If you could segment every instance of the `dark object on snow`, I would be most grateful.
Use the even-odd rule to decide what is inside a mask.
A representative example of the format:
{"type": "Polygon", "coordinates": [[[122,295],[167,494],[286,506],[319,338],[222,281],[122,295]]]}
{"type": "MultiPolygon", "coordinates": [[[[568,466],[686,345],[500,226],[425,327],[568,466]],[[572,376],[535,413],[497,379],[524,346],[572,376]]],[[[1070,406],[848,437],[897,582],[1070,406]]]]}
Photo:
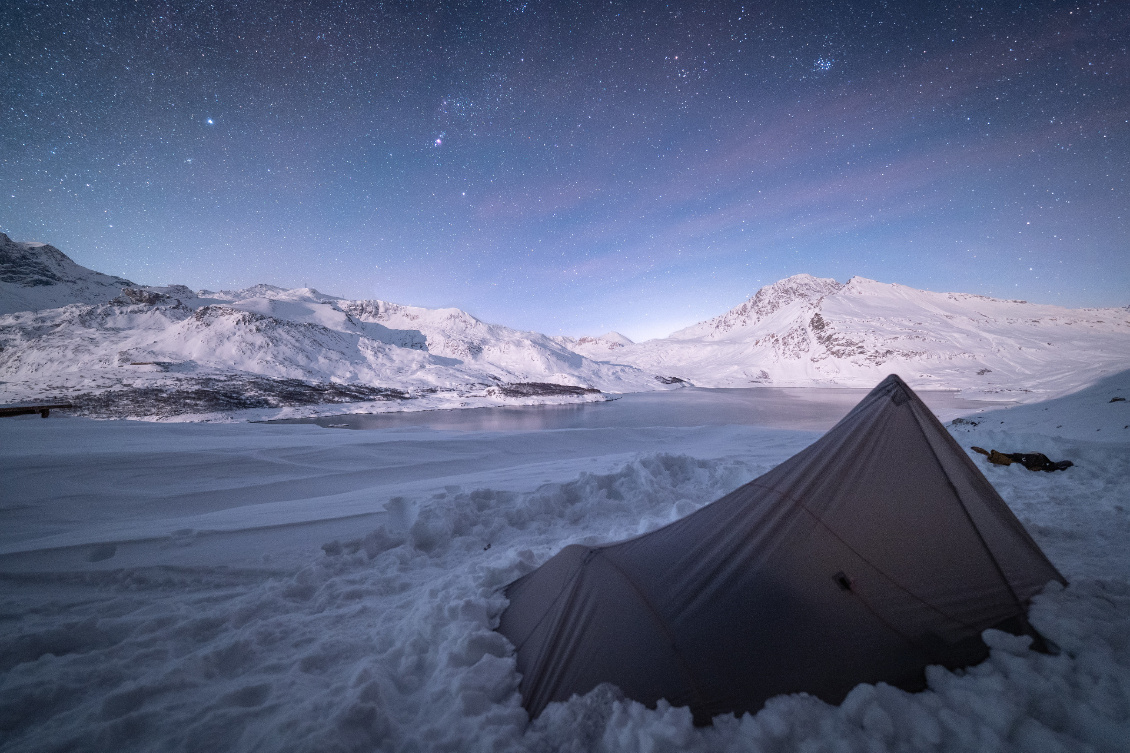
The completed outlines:
{"type": "Polygon", "coordinates": [[[1108,402],[1112,403],[1117,402],[1122,402],[1126,401],[1126,397],[1114,397],[1108,402]]]}
{"type": "Polygon", "coordinates": [[[32,405],[26,406],[0,406],[0,417],[12,417],[20,415],[29,415],[38,413],[43,418],[48,418],[51,409],[68,409],[74,407],[69,403],[63,404],[59,404],[32,405]]]}
{"type": "Polygon", "coordinates": [[[687,381],[676,376],[665,376],[655,375],[655,380],[662,384],[668,385],[677,384],[690,384],[687,381]]]}
{"type": "Polygon", "coordinates": [[[989,462],[998,465],[1008,466],[1015,462],[1020,464],[1031,471],[1042,471],[1051,472],[1059,470],[1065,470],[1073,465],[1073,461],[1052,461],[1045,455],[1041,453],[1001,453],[994,449],[989,451],[976,446],[970,448],[981,454],[988,456],[989,462]]]}
{"type": "Polygon", "coordinates": [[[1015,461],[1020,463],[1029,470],[1034,471],[1042,471],[1051,472],[1061,470],[1065,470],[1074,465],[1072,461],[1051,461],[1047,456],[1040,453],[1014,453],[1009,456],[1015,461]]]}
{"type": "Polygon", "coordinates": [[[1051,580],[1065,582],[982,474],[927,407],[893,374],[815,443],[766,474],[688,516],[650,534],[604,546],[571,545],[504,589],[510,602],[497,627],[516,647],[522,702],[533,717],[550,704],[611,682],[628,697],[653,707],[659,699],[690,707],[697,724],[707,723],[717,714],[755,712],[772,696],[803,691],[836,704],[858,683],[886,682],[908,690],[924,689],[926,665],[968,666],[989,655],[980,633],[991,626],[1036,635],[1025,619],[1027,602],[1051,580]]]}

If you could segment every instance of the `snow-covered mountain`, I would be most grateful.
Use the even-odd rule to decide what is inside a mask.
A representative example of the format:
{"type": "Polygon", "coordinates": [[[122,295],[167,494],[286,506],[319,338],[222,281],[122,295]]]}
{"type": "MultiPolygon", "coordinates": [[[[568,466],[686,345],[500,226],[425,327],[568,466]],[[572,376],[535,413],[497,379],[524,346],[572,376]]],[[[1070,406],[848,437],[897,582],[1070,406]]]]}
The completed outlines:
{"type": "Polygon", "coordinates": [[[585,336],[578,338],[566,336],[556,336],[551,339],[572,351],[593,359],[603,361],[615,361],[617,350],[626,346],[634,344],[632,340],[617,332],[613,331],[600,336],[585,336]]]}
{"type": "Polygon", "coordinates": [[[0,232],[0,315],[19,311],[49,309],[73,303],[104,303],[118,295],[123,287],[134,285],[129,280],[99,273],[77,264],[58,249],[48,244],[31,242],[14,242],[6,235],[0,232]]]}
{"type": "Polygon", "coordinates": [[[598,337],[551,337],[483,322],[459,309],[428,309],[374,300],[350,301],[308,288],[289,290],[266,284],[238,291],[193,291],[182,285],[143,287],[78,266],[56,248],[42,244],[16,243],[0,234],[0,311],[12,312],[0,317],[0,402],[69,399],[92,415],[216,415],[249,408],[271,409],[259,415],[285,415],[287,406],[307,406],[304,410],[381,410],[600,399],[598,392],[630,392],[678,387],[686,382],[705,387],[790,386],[871,386],[893,371],[917,388],[960,389],[967,397],[1032,401],[1070,392],[1130,366],[1130,308],[1073,309],[954,293],[937,293],[855,277],[845,283],[801,274],[771,284],[731,311],[658,340],[636,343],[614,331],[598,337]]]}
{"type": "Polygon", "coordinates": [[[699,386],[740,387],[754,385],[871,387],[888,373],[898,373],[916,388],[959,389],[973,397],[1027,401],[1070,392],[1106,374],[1130,368],[1130,309],[1074,309],[956,293],[935,293],[853,276],[846,284],[801,273],[762,288],[752,298],[724,314],[659,339],[617,348],[610,360],[658,373],[680,376],[699,386]]]}
{"type": "MultiPolygon", "coordinates": [[[[93,415],[169,416],[226,413],[241,409],[378,401],[368,408],[410,407],[415,408],[589,399],[600,399],[599,392],[625,392],[664,388],[664,382],[631,366],[597,362],[544,335],[485,323],[458,309],[428,309],[372,300],[350,301],[309,289],[288,290],[263,284],[242,291],[194,292],[182,285],[159,287],[118,286],[112,300],[91,304],[84,302],[94,272],[72,276],[87,287],[60,287],[55,297],[65,304],[55,308],[21,311],[0,318],[0,402],[71,399],[93,415]]],[[[26,282],[39,267],[50,269],[37,252],[56,267],[81,269],[53,247],[13,244],[21,253],[10,266],[26,282]]]]}

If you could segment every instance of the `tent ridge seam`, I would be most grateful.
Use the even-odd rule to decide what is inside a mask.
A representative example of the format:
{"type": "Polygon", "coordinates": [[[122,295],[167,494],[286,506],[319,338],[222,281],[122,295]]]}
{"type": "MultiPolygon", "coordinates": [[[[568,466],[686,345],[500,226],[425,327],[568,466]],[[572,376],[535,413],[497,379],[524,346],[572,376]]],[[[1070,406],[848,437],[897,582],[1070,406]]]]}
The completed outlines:
{"type": "MultiPolygon", "coordinates": [[[[589,561],[594,558],[594,550],[590,549],[586,554],[584,561],[578,564],[568,583],[567,587],[562,590],[539,620],[537,627],[547,618],[559,601],[563,599],[568,603],[572,602],[576,595],[576,586],[589,561]]],[[[536,662],[535,666],[531,668],[531,678],[541,677],[543,665],[554,658],[553,654],[540,656],[541,661],[536,662]]],[[[553,637],[549,645],[556,645],[564,627],[563,622],[559,620],[554,624],[549,625],[553,637]]],[[[551,692],[544,694],[552,697],[555,693],[560,682],[560,678],[551,688],[551,692]]],[[[536,628],[526,637],[527,641],[536,632],[536,628]]]]}
{"type": "Polygon", "coordinates": [[[921,418],[916,410],[910,412],[932,451],[932,457],[946,482],[952,491],[969,523],[975,532],[994,568],[1003,582],[1015,605],[1020,609],[1022,619],[1026,620],[1024,613],[1024,606],[1000,563],[995,555],[966,505],[965,501],[951,478],[944,465],[939,459],[921,418]]]}

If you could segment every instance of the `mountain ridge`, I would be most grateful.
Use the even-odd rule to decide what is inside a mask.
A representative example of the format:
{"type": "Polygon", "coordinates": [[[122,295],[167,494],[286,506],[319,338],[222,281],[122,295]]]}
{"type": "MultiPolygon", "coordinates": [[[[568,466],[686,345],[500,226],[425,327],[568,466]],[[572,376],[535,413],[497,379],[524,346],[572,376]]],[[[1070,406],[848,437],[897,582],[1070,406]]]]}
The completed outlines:
{"type": "Polygon", "coordinates": [[[1,234],[4,306],[50,302],[0,316],[0,400],[77,397],[106,407],[104,415],[212,416],[253,408],[285,414],[288,409],[317,410],[325,400],[361,401],[366,411],[503,404],[519,397],[526,402],[595,399],[596,390],[614,393],[676,388],[688,384],[706,387],[868,387],[895,371],[917,389],[953,389],[978,398],[1029,401],[1071,392],[1110,372],[1130,367],[1130,309],[1074,309],[960,293],[938,293],[854,276],[844,283],[800,273],[765,286],[731,310],[658,339],[636,343],[616,332],[576,338],[522,331],[484,322],[460,308],[430,309],[378,300],[348,300],[309,288],[287,289],[262,283],[239,291],[193,291],[184,285],[142,286],[81,267],[53,246],[13,242],[1,234]],[[260,398],[241,401],[241,389],[260,398]],[[209,402],[209,392],[230,396],[209,402]]]}
{"type": "Polygon", "coordinates": [[[288,290],[263,283],[240,291],[193,291],[182,285],[113,287],[123,278],[111,278],[75,265],[55,248],[18,243],[14,266],[21,275],[14,284],[28,288],[55,287],[51,299],[64,305],[20,311],[0,316],[0,398],[6,402],[52,398],[82,403],[92,415],[164,418],[215,418],[256,409],[260,418],[327,409],[326,402],[367,410],[414,409],[606,399],[601,393],[669,388],[655,376],[626,365],[595,362],[542,334],[485,323],[461,309],[427,309],[377,300],[351,301],[307,288],[288,290]],[[47,278],[38,268],[40,252],[51,263],[75,266],[70,277],[47,278]]]}
{"type": "Polygon", "coordinates": [[[627,346],[615,354],[620,362],[677,375],[700,386],[718,387],[763,386],[871,386],[890,372],[900,373],[916,388],[957,389],[977,397],[1012,395],[1010,399],[1059,395],[1085,385],[1087,374],[1096,377],[1130,366],[1130,311],[1119,308],[1074,309],[963,293],[938,293],[856,276],[844,283],[801,273],[766,286],[729,311],[661,338],[627,346]]]}
{"type": "Polygon", "coordinates": [[[70,303],[95,303],[107,301],[115,296],[122,287],[133,286],[133,282],[121,277],[103,274],[77,264],[59,249],[46,243],[13,241],[5,233],[0,233],[0,315],[19,311],[55,308],[70,303]]]}

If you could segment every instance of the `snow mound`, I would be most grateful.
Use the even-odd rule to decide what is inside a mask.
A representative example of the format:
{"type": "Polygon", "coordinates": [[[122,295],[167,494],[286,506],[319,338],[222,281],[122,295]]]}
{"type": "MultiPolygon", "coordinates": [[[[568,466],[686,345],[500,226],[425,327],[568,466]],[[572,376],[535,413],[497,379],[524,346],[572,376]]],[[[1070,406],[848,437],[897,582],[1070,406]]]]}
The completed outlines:
{"type": "Polygon", "coordinates": [[[979,426],[983,431],[1005,431],[1018,436],[1033,434],[1050,436],[1060,439],[1094,441],[1130,441],[1130,369],[1101,379],[1090,386],[1070,395],[1034,404],[993,411],[982,411],[950,423],[950,431],[958,436],[963,436],[979,426]]]}

